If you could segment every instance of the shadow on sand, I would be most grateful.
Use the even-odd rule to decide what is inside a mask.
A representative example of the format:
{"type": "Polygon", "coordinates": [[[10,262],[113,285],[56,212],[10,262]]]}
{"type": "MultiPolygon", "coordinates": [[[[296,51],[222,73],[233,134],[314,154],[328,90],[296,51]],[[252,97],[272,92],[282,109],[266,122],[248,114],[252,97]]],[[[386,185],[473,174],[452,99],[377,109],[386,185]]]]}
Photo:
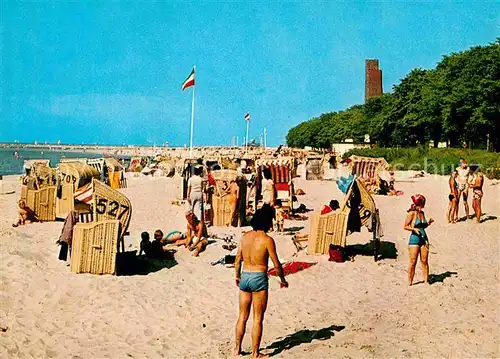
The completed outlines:
{"type": "Polygon", "coordinates": [[[306,343],[310,343],[314,340],[325,340],[329,339],[335,335],[335,332],[339,332],[345,328],[345,326],[337,326],[334,325],[318,330],[308,330],[310,329],[301,330],[297,332],[287,336],[285,338],[278,340],[264,348],[264,350],[274,350],[268,356],[274,356],[284,351],[300,345],[306,343]]]}
{"type": "Polygon", "coordinates": [[[480,222],[481,223],[483,223],[490,220],[495,220],[499,217],[490,215],[488,216],[487,216],[481,219],[480,222]]]}
{"type": "MultiPolygon", "coordinates": [[[[370,256],[374,256],[374,244],[373,240],[368,243],[364,244],[348,245],[346,247],[346,255],[352,258],[357,255],[370,256]]],[[[396,259],[398,255],[396,247],[393,242],[384,241],[380,241],[379,246],[378,252],[378,256],[377,260],[384,259],[396,259]]]]}
{"type": "Polygon", "coordinates": [[[125,276],[140,275],[146,275],[150,273],[156,272],[165,268],[170,269],[179,263],[173,257],[166,259],[153,259],[142,256],[137,256],[137,250],[117,254],[116,264],[117,268],[117,275],[125,276]]]}
{"type": "Polygon", "coordinates": [[[453,276],[458,274],[459,273],[455,272],[446,271],[446,272],[439,274],[430,274],[429,277],[429,284],[431,285],[438,282],[444,282],[445,279],[453,276]]]}

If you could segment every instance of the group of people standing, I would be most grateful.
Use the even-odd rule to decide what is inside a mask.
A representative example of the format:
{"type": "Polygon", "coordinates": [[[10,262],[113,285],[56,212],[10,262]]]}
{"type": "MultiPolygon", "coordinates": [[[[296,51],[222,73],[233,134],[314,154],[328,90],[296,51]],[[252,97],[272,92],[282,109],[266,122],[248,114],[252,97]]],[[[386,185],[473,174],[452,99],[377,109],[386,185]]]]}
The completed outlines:
{"type": "Polygon", "coordinates": [[[477,223],[480,223],[482,214],[481,207],[481,200],[483,196],[483,188],[484,178],[479,169],[479,165],[468,165],[467,161],[462,158],[460,161],[459,165],[452,173],[448,181],[450,192],[448,197],[449,203],[447,214],[448,223],[454,223],[458,222],[459,218],[458,214],[459,210],[460,199],[462,198],[466,216],[464,220],[475,217],[477,223]],[[470,217],[468,198],[472,189],[472,205],[474,212],[474,216],[470,217]]]}

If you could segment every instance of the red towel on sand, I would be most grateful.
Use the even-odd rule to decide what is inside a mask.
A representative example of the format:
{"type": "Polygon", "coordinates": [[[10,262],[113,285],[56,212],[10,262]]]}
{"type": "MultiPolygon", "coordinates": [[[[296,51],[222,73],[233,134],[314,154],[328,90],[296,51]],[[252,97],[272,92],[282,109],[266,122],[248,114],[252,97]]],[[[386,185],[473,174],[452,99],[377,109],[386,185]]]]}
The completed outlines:
{"type": "MultiPolygon", "coordinates": [[[[293,261],[294,262],[289,262],[283,265],[283,269],[284,273],[285,276],[296,273],[302,270],[310,267],[316,264],[316,263],[301,262],[297,262],[293,261]]],[[[277,276],[276,270],[273,268],[269,270],[268,271],[268,275],[277,276]]]]}

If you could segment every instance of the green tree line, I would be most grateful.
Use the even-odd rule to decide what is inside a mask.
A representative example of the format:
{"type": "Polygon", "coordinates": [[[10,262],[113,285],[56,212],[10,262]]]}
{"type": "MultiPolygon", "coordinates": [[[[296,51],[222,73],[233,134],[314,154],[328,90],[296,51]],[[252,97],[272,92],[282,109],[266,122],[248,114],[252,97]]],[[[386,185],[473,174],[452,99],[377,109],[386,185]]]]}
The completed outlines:
{"type": "Polygon", "coordinates": [[[408,147],[433,141],[435,147],[441,141],[445,141],[452,147],[461,147],[464,143],[473,148],[486,148],[489,136],[490,149],[500,152],[500,37],[495,43],[485,46],[477,46],[465,51],[445,56],[433,70],[415,69],[403,78],[400,83],[394,86],[392,92],[370,100],[366,104],[353,106],[343,111],[326,113],[302,123],[289,130],[286,138],[288,146],[302,148],[306,146],[317,148],[327,148],[348,138],[362,142],[365,134],[369,134],[371,141],[382,147],[408,147]]]}

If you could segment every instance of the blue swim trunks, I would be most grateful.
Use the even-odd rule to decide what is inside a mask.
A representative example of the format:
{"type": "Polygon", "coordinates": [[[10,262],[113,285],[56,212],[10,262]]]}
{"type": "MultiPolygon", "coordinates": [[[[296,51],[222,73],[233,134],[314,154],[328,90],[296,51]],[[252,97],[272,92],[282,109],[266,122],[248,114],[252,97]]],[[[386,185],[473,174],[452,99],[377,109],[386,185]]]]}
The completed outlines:
{"type": "Polygon", "coordinates": [[[247,292],[257,292],[269,289],[268,288],[268,276],[266,272],[243,272],[241,276],[240,285],[240,290],[247,292]]]}

